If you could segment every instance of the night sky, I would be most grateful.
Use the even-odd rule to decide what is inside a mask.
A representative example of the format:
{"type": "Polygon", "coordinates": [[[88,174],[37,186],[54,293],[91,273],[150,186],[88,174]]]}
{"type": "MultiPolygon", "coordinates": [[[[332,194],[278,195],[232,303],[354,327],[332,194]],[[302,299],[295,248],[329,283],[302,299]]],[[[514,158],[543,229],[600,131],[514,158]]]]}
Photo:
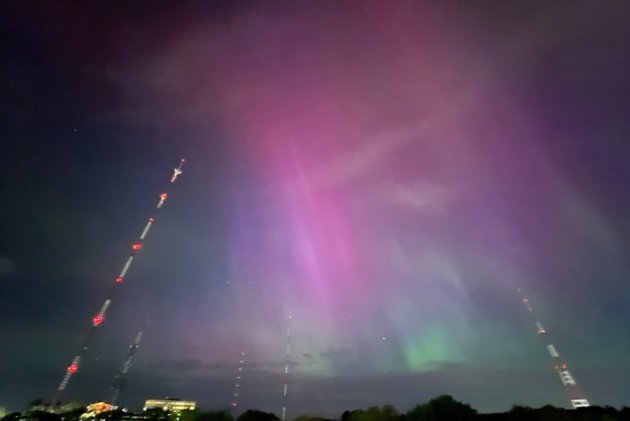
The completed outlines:
{"type": "Polygon", "coordinates": [[[522,288],[593,405],[630,406],[630,3],[626,1],[299,1],[279,2],[64,2],[2,1],[0,13],[0,406],[18,410],[34,398],[50,399],[160,193],[182,155],[188,162],[78,372],[61,399],[87,402],[109,398],[112,379],[138,329],[145,334],[120,403],[139,409],[146,397],[172,396],[195,399],[207,410],[229,405],[240,352],[247,354],[239,406],[281,412],[287,318],[293,323],[288,414],[338,415],[342,410],[390,403],[402,410],[446,392],[482,411],[503,411],[515,404],[568,406],[568,401],[552,362],[515,290],[522,288]]]}

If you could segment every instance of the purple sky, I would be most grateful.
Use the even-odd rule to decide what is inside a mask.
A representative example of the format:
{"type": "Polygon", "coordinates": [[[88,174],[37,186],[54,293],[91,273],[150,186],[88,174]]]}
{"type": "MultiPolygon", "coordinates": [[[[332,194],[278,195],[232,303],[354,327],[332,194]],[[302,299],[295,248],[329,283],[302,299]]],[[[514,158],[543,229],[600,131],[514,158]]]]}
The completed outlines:
{"type": "Polygon", "coordinates": [[[468,2],[296,1],[292,2],[230,2],[65,5],[12,1],[1,5],[2,73],[0,100],[4,143],[1,220],[0,281],[5,292],[0,301],[0,354],[0,405],[17,408],[34,398],[51,396],[106,290],[171,167],[185,154],[189,162],[154,230],[65,398],[89,401],[107,397],[111,380],[138,328],[146,333],[121,402],[138,408],[145,397],[170,395],[198,400],[204,408],[223,408],[229,403],[239,355],[247,352],[240,405],[280,413],[287,317],[293,322],[289,414],[337,415],[345,409],[390,403],[403,410],[445,392],[483,411],[507,410],[512,404],[568,405],[552,363],[515,291],[523,288],[593,404],[630,405],[626,391],[630,389],[628,264],[630,167],[628,161],[630,58],[627,2],[468,2]]]}

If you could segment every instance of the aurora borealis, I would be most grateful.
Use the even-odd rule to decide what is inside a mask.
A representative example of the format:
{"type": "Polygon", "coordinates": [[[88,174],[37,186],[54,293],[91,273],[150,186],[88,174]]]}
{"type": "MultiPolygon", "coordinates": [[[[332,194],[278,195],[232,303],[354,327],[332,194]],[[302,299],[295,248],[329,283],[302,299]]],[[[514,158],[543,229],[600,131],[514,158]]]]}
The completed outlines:
{"type": "Polygon", "coordinates": [[[14,407],[51,394],[120,261],[160,186],[183,153],[188,163],[120,294],[67,398],[87,401],[106,398],[114,374],[137,330],[146,332],[121,402],[137,408],[148,395],[192,398],[207,408],[223,408],[230,402],[233,375],[241,351],[247,353],[240,405],[278,412],[281,405],[286,325],[290,314],[293,325],[289,413],[337,414],[344,409],[390,403],[402,409],[445,392],[484,411],[505,410],[514,404],[566,406],[566,396],[515,289],[523,288],[591,401],[601,405],[630,405],[629,306],[630,184],[628,111],[630,103],[629,5],[623,2],[378,2],[255,2],[243,1],[153,5],[4,3],[0,27],[4,44],[1,89],[3,148],[0,268],[1,360],[0,405],[14,407]]]}

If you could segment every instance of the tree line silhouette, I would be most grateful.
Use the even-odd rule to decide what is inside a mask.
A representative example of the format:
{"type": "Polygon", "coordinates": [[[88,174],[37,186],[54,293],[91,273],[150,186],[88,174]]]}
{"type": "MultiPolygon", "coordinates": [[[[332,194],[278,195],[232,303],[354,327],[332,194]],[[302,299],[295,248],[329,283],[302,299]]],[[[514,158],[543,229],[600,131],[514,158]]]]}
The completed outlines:
{"type": "MultiPolygon", "coordinates": [[[[448,395],[442,395],[423,404],[419,404],[405,412],[398,412],[392,405],[373,406],[366,409],[346,410],[337,418],[326,418],[303,415],[292,419],[292,421],[478,421],[630,421],[630,408],[616,409],[612,407],[600,407],[594,406],[572,410],[554,407],[549,405],[538,408],[515,406],[505,413],[480,414],[469,405],[458,401],[448,395]]],[[[177,413],[154,409],[138,413],[126,412],[119,410],[109,411],[86,420],[92,421],[258,421],[280,421],[276,414],[255,410],[248,410],[234,418],[229,411],[185,411],[177,413]]],[[[31,406],[29,410],[7,414],[0,421],[86,421],[85,417],[81,417],[86,407],[70,404],[67,411],[59,413],[49,413],[40,406],[31,406]]]]}

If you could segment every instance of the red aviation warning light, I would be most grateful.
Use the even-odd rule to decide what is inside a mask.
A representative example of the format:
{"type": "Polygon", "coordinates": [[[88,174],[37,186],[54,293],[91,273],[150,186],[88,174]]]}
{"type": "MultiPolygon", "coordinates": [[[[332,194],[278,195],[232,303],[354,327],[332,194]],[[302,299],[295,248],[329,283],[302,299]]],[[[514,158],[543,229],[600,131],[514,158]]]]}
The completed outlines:
{"type": "Polygon", "coordinates": [[[117,277],[116,277],[115,281],[118,285],[119,284],[123,282],[123,277],[119,276],[117,277]]]}
{"type": "Polygon", "coordinates": [[[103,323],[104,317],[103,316],[99,314],[100,315],[95,316],[92,321],[94,327],[97,327],[103,323]]]}
{"type": "Polygon", "coordinates": [[[67,367],[67,372],[73,374],[77,372],[79,368],[77,363],[75,362],[72,363],[72,364],[67,367]]]}
{"type": "Polygon", "coordinates": [[[154,217],[150,217],[148,220],[149,223],[153,223],[155,222],[155,218],[154,217]]]}
{"type": "Polygon", "coordinates": [[[168,197],[168,195],[165,191],[164,193],[161,193],[159,197],[160,199],[156,207],[158,208],[156,209],[160,209],[168,197]]]}
{"type": "Polygon", "coordinates": [[[133,251],[138,251],[142,250],[142,243],[138,242],[134,242],[136,243],[133,243],[131,248],[132,248],[133,251]]]}

